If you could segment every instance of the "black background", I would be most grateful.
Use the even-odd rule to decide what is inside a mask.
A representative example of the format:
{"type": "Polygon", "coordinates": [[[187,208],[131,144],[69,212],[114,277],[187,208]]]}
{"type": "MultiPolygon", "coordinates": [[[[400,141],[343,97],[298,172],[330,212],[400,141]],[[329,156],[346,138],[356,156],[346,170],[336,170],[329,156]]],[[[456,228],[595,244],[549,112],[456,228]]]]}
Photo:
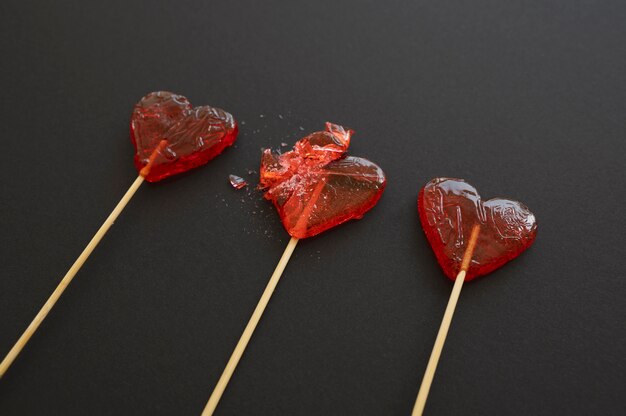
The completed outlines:
{"type": "Polygon", "coordinates": [[[288,240],[274,210],[254,188],[261,147],[279,147],[323,126],[328,119],[356,130],[350,154],[371,158],[385,170],[389,183],[381,202],[362,219],[301,242],[216,412],[220,415],[409,415],[452,285],[442,274],[422,233],[416,213],[416,192],[435,176],[463,177],[487,197],[504,196],[523,201],[536,213],[540,226],[537,241],[529,251],[494,274],[465,286],[426,408],[434,415],[625,414],[626,403],[624,230],[626,130],[626,5],[625,1],[484,1],[320,2],[101,1],[7,2],[0,3],[1,177],[0,353],[7,352],[135,177],[128,127],[132,104],[151,90],[171,90],[188,96],[193,103],[219,106],[234,114],[242,128],[236,145],[201,169],[158,184],[143,185],[0,384],[0,415],[199,415],[288,240]],[[252,186],[237,192],[226,182],[229,172],[249,178],[252,186]]]}

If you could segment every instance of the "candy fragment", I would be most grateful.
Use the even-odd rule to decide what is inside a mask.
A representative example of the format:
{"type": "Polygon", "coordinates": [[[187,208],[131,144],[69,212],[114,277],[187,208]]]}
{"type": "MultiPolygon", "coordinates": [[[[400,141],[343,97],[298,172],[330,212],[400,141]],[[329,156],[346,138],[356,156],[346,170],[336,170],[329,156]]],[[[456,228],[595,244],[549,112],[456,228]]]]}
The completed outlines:
{"type": "Polygon", "coordinates": [[[237,125],[232,115],[218,108],[207,106],[193,107],[186,97],[168,92],[161,91],[148,94],[135,105],[131,120],[131,138],[136,150],[134,160],[137,170],[151,183],[202,165],[221,153],[226,147],[233,144],[237,135],[237,125]]]}
{"type": "Polygon", "coordinates": [[[346,155],[353,132],[333,123],[326,123],[326,130],[310,134],[297,142],[291,151],[279,154],[267,149],[262,152],[260,175],[260,189],[266,189],[265,198],[272,201],[277,209],[283,225],[290,235],[299,239],[313,236],[351,219],[359,219],[376,204],[385,188],[386,180],[383,171],[375,164],[366,159],[346,155]]]}
{"type": "Polygon", "coordinates": [[[534,242],[537,231],[537,225],[535,217],[526,206],[519,202],[507,199],[496,198],[483,201],[475,188],[461,179],[435,178],[423,187],[418,196],[418,210],[423,229],[439,263],[448,277],[455,281],[461,264],[473,226],[479,223],[480,231],[465,280],[468,281],[491,272],[518,256],[534,242]]]}
{"type": "Polygon", "coordinates": [[[240,189],[244,188],[248,184],[246,180],[238,176],[231,174],[229,176],[229,181],[232,186],[236,189],[240,189]]]}

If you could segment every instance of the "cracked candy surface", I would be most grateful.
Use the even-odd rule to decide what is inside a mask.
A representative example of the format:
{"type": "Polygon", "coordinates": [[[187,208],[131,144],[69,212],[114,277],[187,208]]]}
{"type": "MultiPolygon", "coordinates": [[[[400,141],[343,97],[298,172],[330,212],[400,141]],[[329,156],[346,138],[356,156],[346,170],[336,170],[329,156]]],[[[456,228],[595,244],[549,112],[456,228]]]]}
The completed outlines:
{"type": "Polygon", "coordinates": [[[260,189],[266,189],[265,198],[273,202],[285,228],[291,236],[300,239],[313,236],[351,219],[359,219],[378,202],[387,183],[383,172],[377,165],[366,159],[358,157],[346,156],[353,132],[331,123],[326,123],[326,130],[310,134],[297,142],[291,151],[279,155],[268,148],[262,152],[260,175],[260,189]]]}
{"type": "Polygon", "coordinates": [[[137,169],[147,181],[154,182],[202,165],[221,153],[225,148],[233,144],[237,135],[237,125],[232,115],[218,108],[207,106],[193,107],[186,97],[168,92],[160,91],[148,94],[135,105],[131,120],[131,138],[136,150],[134,161],[137,169]],[[151,160],[150,167],[142,172],[151,160]],[[166,144],[159,146],[164,139],[166,144]]]}
{"type": "Polygon", "coordinates": [[[439,263],[448,277],[454,280],[459,271],[473,225],[479,223],[480,233],[465,280],[468,281],[491,272],[518,256],[534,242],[537,230],[537,225],[535,217],[526,206],[519,202],[507,199],[497,198],[483,201],[475,188],[461,179],[435,178],[423,187],[418,196],[418,211],[422,225],[428,240],[433,249],[439,263]]]}

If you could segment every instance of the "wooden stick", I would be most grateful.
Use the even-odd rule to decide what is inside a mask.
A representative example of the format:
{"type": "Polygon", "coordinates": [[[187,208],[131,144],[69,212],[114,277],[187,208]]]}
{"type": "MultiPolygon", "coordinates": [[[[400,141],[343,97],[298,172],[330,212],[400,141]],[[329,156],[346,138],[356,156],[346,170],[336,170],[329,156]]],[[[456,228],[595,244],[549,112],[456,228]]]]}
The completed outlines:
{"type": "MultiPolygon", "coordinates": [[[[227,385],[264,311],[283,272],[299,240],[292,236],[266,288],[226,366],[201,416],[212,416],[227,385]]],[[[326,185],[326,181],[320,181],[317,184],[309,200],[303,209],[294,228],[295,231],[304,231],[308,221],[322,190],[326,185]]]]}
{"type": "Polygon", "coordinates": [[[223,372],[202,413],[202,416],[209,416],[213,414],[226,387],[246,348],[257,325],[271,297],[288,262],[299,240],[296,238],[292,237],[289,242],[256,307],[244,331],[231,356],[223,372]]]}
{"type": "Polygon", "coordinates": [[[139,176],[135,180],[77,259],[71,267],[30,324],[0,364],[0,379],[1,379],[48,314],[75,276],[112,225],[143,182],[145,177],[149,172],[158,154],[167,146],[167,140],[162,140],[151,155],[147,164],[140,172],[139,176]]]}
{"type": "MultiPolygon", "coordinates": [[[[225,368],[205,408],[202,413],[202,416],[212,416],[225,389],[246,347],[264,311],[281,276],[299,240],[292,236],[259,302],[225,368]]],[[[323,189],[326,185],[326,181],[322,180],[317,183],[313,191],[309,200],[303,208],[295,225],[292,230],[299,233],[304,231],[323,189]]]]}
{"type": "Polygon", "coordinates": [[[446,338],[460,294],[465,277],[471,261],[479,233],[480,229],[480,225],[474,225],[471,234],[469,242],[462,261],[460,270],[455,280],[455,283],[450,297],[444,315],[422,382],[412,414],[412,416],[422,416],[436,369],[446,338]]]}
{"type": "Polygon", "coordinates": [[[144,180],[143,176],[139,175],[85,248],[66,274],[30,324],[0,364],[0,379],[3,376],[29,340],[38,328],[74,277],[80,269],[127,204],[144,180]]]}

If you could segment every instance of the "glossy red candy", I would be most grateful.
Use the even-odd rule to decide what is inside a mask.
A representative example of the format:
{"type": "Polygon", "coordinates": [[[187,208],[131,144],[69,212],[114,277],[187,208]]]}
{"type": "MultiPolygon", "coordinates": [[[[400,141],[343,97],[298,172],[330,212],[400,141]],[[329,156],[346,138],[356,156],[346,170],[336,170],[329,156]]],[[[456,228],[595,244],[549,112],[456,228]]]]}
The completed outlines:
{"type": "Polygon", "coordinates": [[[237,125],[232,115],[218,108],[208,106],[192,107],[186,97],[168,92],[161,91],[148,94],[135,105],[131,121],[131,138],[136,150],[134,160],[137,170],[151,183],[202,165],[221,153],[226,147],[233,144],[238,133],[237,125]]]}
{"type": "Polygon", "coordinates": [[[498,198],[483,201],[475,188],[461,179],[436,178],[424,186],[418,197],[418,212],[424,231],[445,274],[454,281],[457,276],[473,226],[479,223],[480,231],[465,280],[468,281],[491,272],[518,256],[534,242],[537,231],[537,225],[535,217],[526,206],[516,201],[498,198]]]}
{"type": "Polygon", "coordinates": [[[260,189],[266,189],[265,198],[272,201],[277,209],[284,227],[292,237],[301,239],[313,236],[351,219],[359,219],[378,202],[386,185],[384,173],[377,165],[363,158],[346,156],[353,132],[337,125],[326,123],[326,130],[310,134],[297,142],[292,150],[283,154],[277,154],[266,148],[262,155],[260,174],[260,189]]]}

